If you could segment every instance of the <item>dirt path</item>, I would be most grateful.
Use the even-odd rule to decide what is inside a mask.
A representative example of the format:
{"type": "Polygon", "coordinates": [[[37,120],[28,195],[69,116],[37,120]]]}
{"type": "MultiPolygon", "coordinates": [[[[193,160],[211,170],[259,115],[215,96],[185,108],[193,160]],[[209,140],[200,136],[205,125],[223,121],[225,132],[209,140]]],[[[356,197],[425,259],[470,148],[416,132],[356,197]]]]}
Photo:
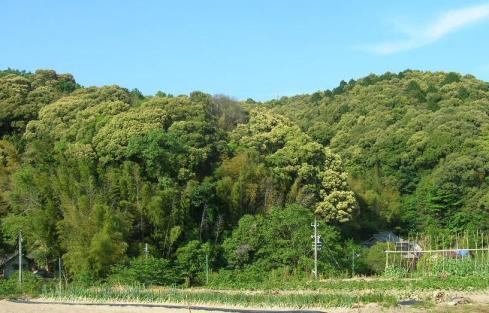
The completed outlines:
{"type": "Polygon", "coordinates": [[[77,303],[67,303],[43,301],[34,300],[30,301],[14,301],[2,300],[0,303],[0,313],[104,313],[376,313],[380,312],[385,313],[420,313],[424,312],[445,313],[489,313],[489,305],[485,304],[472,304],[456,306],[451,306],[441,305],[427,308],[407,306],[400,306],[392,308],[384,308],[374,304],[367,305],[360,308],[335,308],[323,310],[301,310],[279,309],[250,309],[218,307],[210,307],[194,305],[189,307],[181,305],[161,304],[114,303],[103,304],[77,303]]]}
{"type": "Polygon", "coordinates": [[[182,305],[160,304],[121,304],[117,303],[109,304],[86,304],[60,303],[44,301],[10,301],[4,300],[0,302],[0,313],[88,313],[158,313],[248,313],[298,313],[302,312],[313,313],[321,313],[326,311],[310,310],[298,310],[276,309],[265,310],[263,309],[243,309],[197,306],[199,305],[192,305],[189,307],[182,305]]]}

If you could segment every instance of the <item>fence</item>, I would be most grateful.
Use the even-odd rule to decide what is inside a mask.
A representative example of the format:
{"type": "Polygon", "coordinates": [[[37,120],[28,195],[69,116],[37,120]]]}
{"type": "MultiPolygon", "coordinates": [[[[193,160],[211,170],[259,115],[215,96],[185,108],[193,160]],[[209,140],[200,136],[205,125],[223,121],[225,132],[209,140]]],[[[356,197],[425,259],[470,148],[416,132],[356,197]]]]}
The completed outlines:
{"type": "Polygon", "coordinates": [[[465,275],[485,275],[489,274],[489,235],[478,231],[473,233],[467,232],[446,236],[445,235],[435,236],[430,235],[422,236],[418,235],[410,236],[406,239],[400,239],[388,242],[388,247],[385,251],[385,273],[389,274],[394,272],[398,274],[427,276],[444,274],[465,275]]]}

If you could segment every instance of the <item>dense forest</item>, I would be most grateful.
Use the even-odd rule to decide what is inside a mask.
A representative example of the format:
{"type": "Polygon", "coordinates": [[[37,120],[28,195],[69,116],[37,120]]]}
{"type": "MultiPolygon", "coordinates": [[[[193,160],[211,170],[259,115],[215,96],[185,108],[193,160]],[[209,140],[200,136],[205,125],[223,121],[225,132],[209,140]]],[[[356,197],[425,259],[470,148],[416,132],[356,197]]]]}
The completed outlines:
{"type": "Polygon", "coordinates": [[[263,102],[237,101],[224,95],[211,95],[200,92],[175,96],[160,91],[151,97],[117,86],[81,87],[71,75],[43,69],[32,73],[8,69],[0,73],[0,256],[15,251],[19,231],[23,232],[25,248],[39,266],[53,271],[60,256],[71,279],[140,279],[141,274],[131,278],[131,271],[149,265],[143,262],[147,244],[152,266],[162,272],[145,278],[161,284],[185,281],[190,284],[201,283],[206,255],[214,272],[267,272],[276,268],[295,273],[310,273],[312,268],[311,223],[316,215],[325,253],[320,253],[320,269],[325,276],[349,271],[352,251],[362,249],[360,243],[378,231],[392,230],[398,233],[448,233],[489,230],[489,83],[455,73],[407,71],[398,74],[388,73],[340,83],[336,89],[263,102]]]}

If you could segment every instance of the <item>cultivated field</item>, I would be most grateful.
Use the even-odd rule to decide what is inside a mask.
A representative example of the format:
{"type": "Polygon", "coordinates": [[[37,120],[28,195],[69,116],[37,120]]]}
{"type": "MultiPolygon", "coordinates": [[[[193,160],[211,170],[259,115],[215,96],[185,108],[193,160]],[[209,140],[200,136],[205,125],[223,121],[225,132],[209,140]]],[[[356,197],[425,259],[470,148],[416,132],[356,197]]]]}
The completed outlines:
{"type": "MultiPolygon", "coordinates": [[[[204,307],[206,312],[216,310],[222,312],[237,312],[241,310],[261,311],[266,310],[310,311],[347,312],[459,312],[463,307],[463,312],[489,312],[489,280],[482,277],[426,277],[415,279],[360,278],[354,279],[334,279],[309,282],[303,286],[285,284],[280,288],[239,289],[235,288],[174,288],[131,286],[97,286],[89,288],[69,287],[61,290],[56,288],[46,288],[32,301],[43,302],[35,304],[26,304],[6,302],[1,305],[12,308],[13,312],[25,312],[34,306],[39,306],[39,311],[46,306],[54,306],[52,312],[64,305],[51,303],[90,303],[92,312],[110,312],[114,310],[122,312],[160,312],[190,310],[195,313],[204,307]],[[118,306],[93,306],[108,303],[119,304],[118,306]],[[120,304],[138,304],[127,306],[120,304]]],[[[70,305],[65,312],[77,312],[78,306],[70,305]]]]}

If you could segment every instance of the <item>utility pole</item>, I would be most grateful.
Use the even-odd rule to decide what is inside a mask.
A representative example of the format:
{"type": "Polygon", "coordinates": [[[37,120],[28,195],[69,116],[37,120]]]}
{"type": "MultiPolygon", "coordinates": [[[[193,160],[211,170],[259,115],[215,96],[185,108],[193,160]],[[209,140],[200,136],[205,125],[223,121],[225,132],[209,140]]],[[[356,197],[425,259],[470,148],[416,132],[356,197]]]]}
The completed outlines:
{"type": "Polygon", "coordinates": [[[19,284],[22,284],[22,232],[20,229],[19,234],[19,284]]]}
{"type": "Polygon", "coordinates": [[[356,253],[354,249],[353,248],[352,255],[352,277],[356,276],[355,275],[355,258],[357,258],[361,256],[361,254],[360,253],[356,253]]]}
{"type": "Polygon", "coordinates": [[[61,257],[59,257],[58,264],[59,280],[59,288],[61,291],[62,287],[62,272],[61,261],[61,257]]]}
{"type": "Polygon", "coordinates": [[[317,227],[318,225],[316,216],[315,215],[314,222],[314,223],[310,225],[314,228],[314,235],[311,236],[312,239],[313,237],[314,260],[314,276],[316,280],[318,277],[317,258],[318,254],[318,250],[320,250],[322,245],[320,239],[321,236],[317,234],[317,227]]]}
{"type": "Polygon", "coordinates": [[[352,253],[352,277],[356,276],[355,275],[355,250],[353,250],[352,253]]]}
{"type": "Polygon", "coordinates": [[[19,249],[18,253],[19,257],[19,277],[18,279],[20,284],[22,284],[22,242],[23,240],[21,231],[19,231],[19,245],[18,249],[19,249]]]}
{"type": "Polygon", "coordinates": [[[206,253],[206,284],[210,283],[209,282],[209,268],[208,264],[209,266],[208,261],[208,253],[206,253]]]}

